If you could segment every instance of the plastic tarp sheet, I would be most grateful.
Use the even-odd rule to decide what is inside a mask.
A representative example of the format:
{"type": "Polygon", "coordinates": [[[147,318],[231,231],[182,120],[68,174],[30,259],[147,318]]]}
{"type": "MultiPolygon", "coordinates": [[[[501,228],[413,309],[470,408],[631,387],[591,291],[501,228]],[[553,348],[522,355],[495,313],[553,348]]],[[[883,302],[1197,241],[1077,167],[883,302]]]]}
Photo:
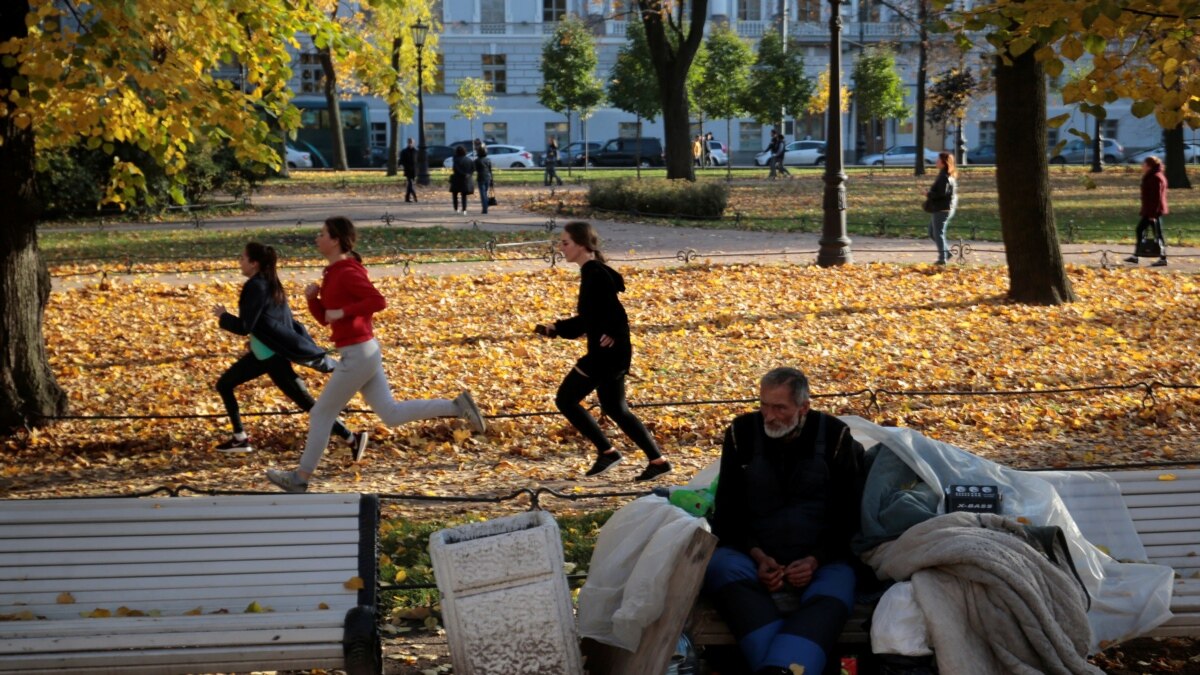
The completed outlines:
{"type": "MultiPolygon", "coordinates": [[[[1170,568],[1154,564],[1121,563],[1093,544],[1099,544],[1120,559],[1145,559],[1144,552],[1137,556],[1141,546],[1115,483],[1098,473],[1066,473],[1045,474],[1012,470],[950,445],[926,437],[908,428],[882,427],[855,416],[839,418],[848,424],[855,438],[866,447],[881,442],[896,454],[924,481],[940,495],[949,484],[987,484],[999,486],[1003,494],[1003,515],[1024,518],[1031,525],[1060,527],[1065,535],[1078,573],[1092,600],[1088,618],[1093,633],[1091,651],[1098,651],[1100,644],[1128,639],[1148,631],[1169,619],[1173,572],[1170,568]],[[1081,509],[1079,513],[1094,540],[1089,541],[1058,491],[1060,487],[1070,501],[1086,487],[1099,485],[1108,496],[1103,516],[1094,518],[1081,509]]],[[[1089,490],[1089,504],[1105,503],[1105,498],[1089,490]]]]}
{"type": "Polygon", "coordinates": [[[662,497],[648,496],[637,499],[618,510],[601,529],[591,560],[587,580],[578,596],[578,621],[581,636],[630,651],[637,649],[644,628],[658,619],[662,612],[673,563],[679,551],[684,548],[697,529],[710,530],[707,520],[691,516],[662,497]]]}

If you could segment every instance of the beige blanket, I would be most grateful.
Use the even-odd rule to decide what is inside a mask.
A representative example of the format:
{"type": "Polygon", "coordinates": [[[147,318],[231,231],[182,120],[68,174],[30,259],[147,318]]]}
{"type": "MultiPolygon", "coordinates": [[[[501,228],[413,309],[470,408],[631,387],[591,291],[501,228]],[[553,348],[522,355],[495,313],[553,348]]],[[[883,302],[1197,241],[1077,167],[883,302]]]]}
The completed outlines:
{"type": "Polygon", "coordinates": [[[1055,673],[1104,673],[1085,660],[1091,633],[1086,613],[1086,593],[1065,565],[1057,566],[1025,542],[1022,526],[999,515],[960,513],[942,515],[910,528],[900,538],[869,551],[862,557],[883,578],[912,581],[915,599],[924,615],[940,672],[950,674],[997,675],[1055,673]]]}

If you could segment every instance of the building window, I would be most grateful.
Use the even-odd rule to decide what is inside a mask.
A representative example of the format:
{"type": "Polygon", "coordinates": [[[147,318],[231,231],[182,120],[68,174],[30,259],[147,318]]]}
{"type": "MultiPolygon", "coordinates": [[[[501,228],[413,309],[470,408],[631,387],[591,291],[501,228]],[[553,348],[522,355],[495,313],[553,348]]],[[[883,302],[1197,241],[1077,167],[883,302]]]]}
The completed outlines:
{"type": "Polygon", "coordinates": [[[425,83],[428,88],[427,91],[434,94],[445,94],[445,75],[444,64],[438,63],[432,78],[432,82],[426,79],[425,83]]]}
{"type": "Polygon", "coordinates": [[[739,128],[738,149],[757,152],[765,147],[766,143],[764,142],[762,124],[755,122],[739,122],[739,128]]]}
{"type": "Polygon", "coordinates": [[[1119,131],[1119,120],[1113,119],[1105,119],[1102,124],[1102,132],[1103,138],[1116,139],[1119,131]]]}
{"type": "Polygon", "coordinates": [[[978,146],[995,146],[996,129],[994,121],[981,121],[979,127],[978,146]]]}
{"type": "Polygon", "coordinates": [[[507,129],[507,122],[483,122],[482,129],[483,136],[489,143],[504,144],[508,144],[507,129]]]}
{"type": "Polygon", "coordinates": [[[489,54],[483,54],[482,61],[483,79],[492,85],[492,91],[495,93],[506,93],[506,55],[502,54],[495,55],[489,54]]]}
{"type": "Polygon", "coordinates": [[[1054,147],[1059,143],[1059,129],[1055,128],[1047,129],[1047,146],[1052,152],[1054,147]]]}
{"type": "Polygon", "coordinates": [[[637,122],[620,122],[618,126],[618,136],[622,138],[637,138],[641,130],[641,123],[637,122]]]}
{"type": "Polygon", "coordinates": [[[797,119],[796,140],[819,139],[823,139],[825,135],[825,117],[824,113],[816,114],[808,113],[803,117],[797,119]]]}
{"type": "Polygon", "coordinates": [[[425,129],[426,145],[446,145],[446,131],[444,122],[425,122],[425,129]]]}
{"type": "Polygon", "coordinates": [[[825,0],[797,0],[796,7],[797,16],[796,20],[802,22],[810,22],[815,23],[821,21],[821,6],[825,0]]]}
{"type": "Polygon", "coordinates": [[[385,122],[371,122],[371,145],[378,147],[386,147],[388,144],[388,124],[385,122]]]}
{"type": "Polygon", "coordinates": [[[558,22],[564,18],[566,14],[566,0],[543,0],[543,22],[548,23],[558,22]]]}
{"type": "Polygon", "coordinates": [[[300,93],[322,93],[324,89],[324,72],[320,64],[319,55],[315,52],[301,52],[299,56],[298,72],[300,79],[300,93]]]}
{"type": "Polygon", "coordinates": [[[500,33],[501,34],[505,32],[505,0],[480,0],[480,12],[481,32],[488,34],[500,33]]]}
{"type": "Polygon", "coordinates": [[[879,0],[859,0],[859,14],[858,18],[859,22],[867,23],[872,22],[881,22],[882,4],[879,0]]]}
{"type": "Polygon", "coordinates": [[[743,21],[762,21],[762,13],[761,0],[738,0],[738,20],[743,21]]]}
{"type": "Polygon", "coordinates": [[[568,124],[565,122],[549,122],[545,124],[545,137],[547,144],[550,138],[556,139],[559,143],[560,147],[566,144],[566,140],[568,131],[568,124]]]}

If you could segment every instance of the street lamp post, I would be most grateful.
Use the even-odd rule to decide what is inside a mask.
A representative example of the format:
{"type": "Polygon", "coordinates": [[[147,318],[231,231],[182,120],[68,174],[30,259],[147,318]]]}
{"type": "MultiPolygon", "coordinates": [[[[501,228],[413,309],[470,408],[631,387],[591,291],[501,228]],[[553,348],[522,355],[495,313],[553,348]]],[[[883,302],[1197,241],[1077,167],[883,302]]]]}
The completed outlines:
{"type": "Polygon", "coordinates": [[[416,24],[412,26],[412,37],[417,53],[418,87],[418,145],[417,168],[417,183],[422,186],[428,186],[430,182],[425,132],[423,98],[423,64],[422,60],[423,50],[429,27],[419,19],[416,24]]]}
{"type": "Polygon", "coordinates": [[[825,172],[823,179],[825,184],[823,199],[823,224],[817,262],[822,267],[847,264],[853,262],[845,220],[846,200],[845,189],[846,175],[843,168],[842,127],[841,120],[841,85],[840,80],[842,19],[840,15],[840,0],[830,0],[830,63],[825,172]]]}

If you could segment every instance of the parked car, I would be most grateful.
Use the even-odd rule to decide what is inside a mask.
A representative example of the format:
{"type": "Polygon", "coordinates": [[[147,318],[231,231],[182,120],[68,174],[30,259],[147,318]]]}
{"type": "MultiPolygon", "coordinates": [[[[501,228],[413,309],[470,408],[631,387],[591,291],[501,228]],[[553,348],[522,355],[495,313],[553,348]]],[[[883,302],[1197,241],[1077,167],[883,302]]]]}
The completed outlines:
{"type": "Polygon", "coordinates": [[[968,151],[968,164],[995,164],[996,158],[994,145],[983,145],[968,151]]]}
{"type": "Polygon", "coordinates": [[[723,143],[713,140],[708,141],[710,160],[714,166],[725,166],[728,162],[728,154],[727,147],[723,143]]]}
{"type": "MultiPolygon", "coordinates": [[[[1165,161],[1166,157],[1165,147],[1161,145],[1160,146],[1131,155],[1127,162],[1139,164],[1143,163],[1148,156],[1155,156],[1165,161]]],[[[1190,163],[1200,161],[1200,145],[1184,142],[1184,158],[1185,162],[1190,163]]]]}
{"type": "MultiPolygon", "coordinates": [[[[1051,156],[1049,161],[1056,164],[1073,163],[1090,163],[1092,158],[1092,142],[1086,142],[1082,139],[1075,139],[1068,142],[1058,153],[1051,156]]],[[[1126,157],[1124,149],[1115,139],[1103,138],[1102,142],[1103,148],[1103,162],[1108,163],[1124,162],[1126,157]]]]}
{"type": "MultiPolygon", "coordinates": [[[[462,140],[451,143],[449,145],[452,149],[460,146],[465,148],[468,153],[473,152],[474,148],[474,142],[473,138],[468,140],[462,140]]],[[[481,140],[490,148],[492,145],[497,143],[494,137],[486,137],[481,140]]]]}
{"type": "Polygon", "coordinates": [[[589,155],[588,164],[594,166],[635,166],[640,158],[641,166],[661,166],[665,164],[661,139],[650,137],[641,138],[618,138],[607,141],[600,150],[589,155]]]}
{"type": "MultiPolygon", "coordinates": [[[[785,154],[784,161],[785,165],[817,165],[824,164],[825,158],[825,142],[814,140],[802,140],[788,143],[785,147],[785,154]]],[[[770,153],[765,150],[755,157],[755,164],[759,166],[767,166],[770,159],[770,153]]]]}
{"type": "MultiPolygon", "coordinates": [[[[497,169],[512,168],[521,168],[534,166],[532,155],[524,147],[495,144],[487,144],[487,151],[493,167],[497,169]]],[[[453,156],[443,161],[444,168],[451,168],[453,164],[453,156]]],[[[475,152],[470,152],[466,155],[473,160],[476,156],[475,152]]]]}
{"type": "Polygon", "coordinates": [[[286,160],[288,168],[313,168],[313,163],[311,153],[299,150],[290,144],[286,144],[286,160]]]}
{"type": "Polygon", "coordinates": [[[426,145],[426,151],[427,163],[430,168],[434,168],[443,166],[446,159],[454,157],[454,148],[446,145],[426,145]]]}
{"type": "Polygon", "coordinates": [[[590,141],[586,143],[582,141],[576,141],[559,148],[559,165],[583,166],[586,158],[601,150],[603,143],[590,141]]]}
{"type": "MultiPolygon", "coordinates": [[[[904,145],[902,146],[893,146],[884,152],[865,156],[860,164],[878,166],[910,166],[914,163],[917,150],[916,146],[904,145]]],[[[925,148],[924,153],[924,160],[926,164],[933,165],[937,163],[938,153],[925,148]]]]}

